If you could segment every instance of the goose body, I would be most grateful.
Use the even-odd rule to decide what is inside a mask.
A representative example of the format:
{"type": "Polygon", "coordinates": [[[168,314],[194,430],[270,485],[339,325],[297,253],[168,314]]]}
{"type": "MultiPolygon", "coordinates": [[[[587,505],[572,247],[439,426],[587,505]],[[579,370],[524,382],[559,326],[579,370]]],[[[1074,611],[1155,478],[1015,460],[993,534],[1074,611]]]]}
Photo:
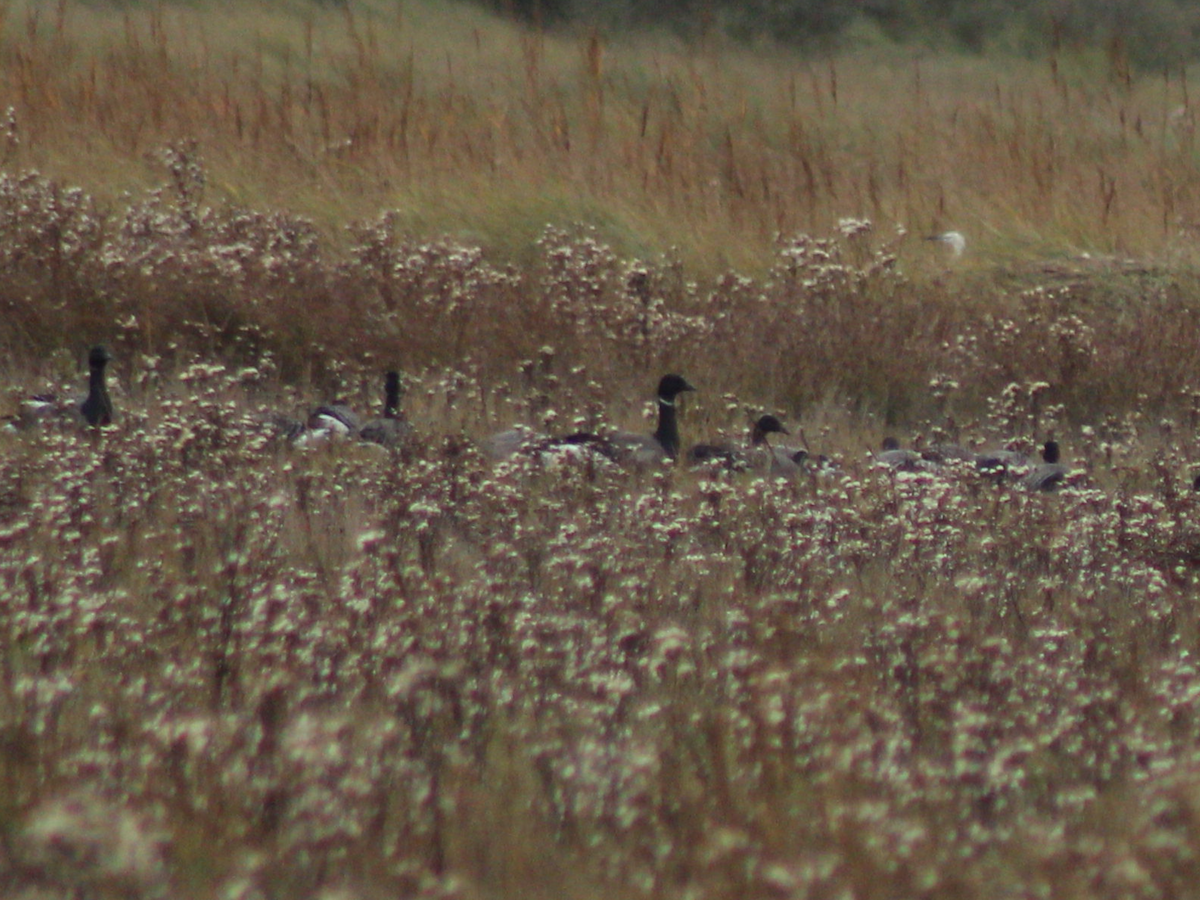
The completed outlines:
{"type": "Polygon", "coordinates": [[[20,431],[40,426],[56,424],[61,426],[82,424],[91,427],[111,425],[115,417],[113,404],[107,389],[105,378],[107,364],[114,358],[104,345],[95,345],[89,352],[89,388],[82,400],[66,401],[53,394],[39,394],[22,399],[18,412],[5,418],[5,430],[20,431]]]}
{"type": "Polygon", "coordinates": [[[618,432],[606,435],[583,431],[563,436],[548,436],[520,426],[490,436],[482,444],[483,451],[494,460],[502,460],[519,453],[532,453],[542,456],[549,454],[561,459],[598,458],[622,464],[649,465],[659,462],[664,458],[674,459],[678,456],[680,443],[675,402],[681,392],[696,390],[679,375],[666,375],[660,381],[657,394],[658,408],[658,425],[655,433],[618,432]]]}
{"type": "Polygon", "coordinates": [[[20,402],[18,411],[14,414],[4,416],[5,431],[18,432],[37,427],[63,415],[65,411],[62,406],[57,396],[48,394],[39,394],[24,398],[20,402]]]}
{"type": "Polygon", "coordinates": [[[769,443],[769,435],[790,433],[774,415],[763,415],[751,426],[749,451],[722,444],[698,444],[689,449],[687,456],[689,462],[695,465],[704,464],[716,464],[735,471],[753,469],[779,476],[793,476],[799,473],[807,456],[807,452],[775,447],[769,443]]]}
{"type": "Polygon", "coordinates": [[[400,410],[401,382],[399,372],[390,371],[385,374],[385,403],[382,416],[367,423],[358,430],[358,435],[361,440],[378,444],[388,447],[398,446],[412,436],[413,430],[411,425],[404,417],[400,410]]]}
{"type": "Polygon", "coordinates": [[[882,451],[875,455],[877,463],[897,471],[913,472],[918,471],[930,471],[937,468],[937,463],[923,457],[921,453],[914,450],[901,448],[898,440],[893,437],[886,437],[882,444],[882,451]]]}
{"type": "Polygon", "coordinates": [[[307,424],[308,430],[324,432],[329,436],[352,436],[357,435],[361,427],[361,422],[355,413],[344,402],[319,406],[310,413],[307,424]]]}
{"type": "Polygon", "coordinates": [[[975,459],[976,467],[983,473],[1003,477],[1012,471],[1023,469],[1029,466],[1031,461],[1027,455],[1018,451],[1006,449],[988,451],[977,455],[975,459]]]}
{"type": "Polygon", "coordinates": [[[554,437],[538,433],[524,427],[519,426],[490,436],[483,442],[482,448],[487,455],[497,461],[507,459],[519,454],[530,455],[548,463],[579,461],[594,462],[598,460],[617,461],[617,449],[605,438],[590,432],[577,432],[569,435],[554,437]]]}
{"type": "Polygon", "coordinates": [[[491,435],[482,441],[481,447],[485,454],[494,460],[498,461],[510,458],[524,451],[534,452],[543,442],[551,440],[548,436],[534,431],[526,426],[519,425],[510,429],[491,435]]]}
{"type": "Polygon", "coordinates": [[[1060,456],[1060,450],[1056,441],[1050,440],[1044,444],[1042,453],[1043,463],[1034,467],[1021,479],[1021,485],[1030,491],[1050,492],[1056,490],[1065,480],[1070,473],[1070,469],[1059,462],[1060,456]]]}
{"type": "Polygon", "coordinates": [[[931,446],[920,455],[928,461],[944,464],[967,463],[974,463],[976,459],[976,454],[959,444],[938,443],[931,446]]]}
{"type": "Polygon", "coordinates": [[[678,396],[683,393],[696,390],[683,377],[675,374],[667,374],[660,380],[657,392],[658,424],[654,433],[649,435],[631,432],[618,432],[604,439],[617,457],[628,460],[637,465],[652,465],[666,458],[674,460],[679,456],[680,444],[676,404],[678,396]]]}
{"type": "Polygon", "coordinates": [[[307,448],[324,444],[332,439],[339,439],[358,435],[361,424],[356,414],[344,403],[337,402],[316,407],[304,419],[298,419],[286,414],[274,413],[263,418],[281,439],[298,448],[307,448]]]}

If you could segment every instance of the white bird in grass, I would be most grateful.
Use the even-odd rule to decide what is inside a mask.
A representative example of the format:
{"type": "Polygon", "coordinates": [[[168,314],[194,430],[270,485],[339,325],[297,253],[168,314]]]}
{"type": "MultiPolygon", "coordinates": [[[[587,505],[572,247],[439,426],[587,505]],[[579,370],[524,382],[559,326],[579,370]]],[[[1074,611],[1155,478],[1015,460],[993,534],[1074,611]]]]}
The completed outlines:
{"type": "Polygon", "coordinates": [[[948,231],[943,233],[928,236],[925,239],[929,241],[936,241],[946,244],[950,249],[952,258],[961,257],[965,250],[967,243],[963,234],[957,231],[948,231]]]}

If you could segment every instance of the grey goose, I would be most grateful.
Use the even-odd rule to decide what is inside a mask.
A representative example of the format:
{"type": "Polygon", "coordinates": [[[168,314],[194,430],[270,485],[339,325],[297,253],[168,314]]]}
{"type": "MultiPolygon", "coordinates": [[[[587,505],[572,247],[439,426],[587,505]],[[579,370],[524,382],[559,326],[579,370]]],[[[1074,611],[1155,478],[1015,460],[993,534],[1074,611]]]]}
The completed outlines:
{"type": "Polygon", "coordinates": [[[656,394],[658,411],[658,421],[656,431],[649,435],[635,432],[618,432],[601,439],[611,448],[618,459],[627,460],[639,465],[650,465],[662,461],[665,457],[674,460],[679,456],[680,442],[676,402],[680,394],[697,390],[679,374],[669,374],[661,377],[656,394]]]}
{"type": "Polygon", "coordinates": [[[313,432],[323,432],[327,436],[356,436],[361,428],[361,423],[358,417],[346,403],[340,401],[331,404],[319,406],[310,413],[307,422],[307,428],[313,432]]]}
{"type": "Polygon", "coordinates": [[[411,425],[404,417],[400,410],[401,380],[398,371],[388,371],[385,375],[385,402],[382,416],[368,422],[359,429],[358,435],[361,440],[378,444],[388,447],[398,446],[412,436],[413,430],[411,425]]]}
{"type": "Polygon", "coordinates": [[[361,426],[360,420],[347,404],[339,401],[315,407],[303,420],[281,413],[272,413],[264,419],[275,431],[279,437],[296,447],[305,448],[325,443],[331,439],[357,436],[361,426]]]}
{"type": "Polygon", "coordinates": [[[984,474],[1002,478],[1009,476],[1015,470],[1023,470],[1031,464],[1031,460],[1025,453],[1015,450],[1005,448],[987,451],[976,455],[975,460],[976,467],[984,474]]]}
{"type": "Polygon", "coordinates": [[[1021,485],[1027,489],[1033,491],[1050,492],[1056,490],[1066,479],[1070,472],[1068,467],[1060,463],[1060,449],[1058,443],[1054,440],[1049,440],[1044,443],[1042,454],[1043,462],[1033,467],[1021,480],[1021,485]]]}
{"type": "Polygon", "coordinates": [[[680,446],[676,405],[680,393],[696,390],[681,376],[669,373],[660,380],[657,392],[658,424],[654,434],[627,432],[604,434],[582,431],[562,436],[547,436],[520,426],[490,436],[482,444],[485,453],[498,461],[520,453],[572,457],[582,454],[593,458],[597,455],[613,462],[649,465],[667,458],[676,459],[680,446]]]}
{"type": "Polygon", "coordinates": [[[938,464],[934,461],[926,458],[920,453],[914,450],[901,448],[899,441],[894,437],[889,436],[884,438],[881,451],[873,457],[878,463],[896,471],[912,472],[921,471],[930,471],[938,468],[938,464]]]}
{"type": "Polygon", "coordinates": [[[6,417],[6,430],[19,431],[45,424],[57,423],[63,425],[73,423],[96,427],[111,425],[115,417],[113,404],[106,385],[106,366],[114,357],[104,345],[96,345],[91,348],[88,355],[89,373],[89,385],[87,394],[83,399],[67,403],[53,394],[40,394],[29,397],[21,401],[19,412],[15,415],[6,417]]]}
{"type": "Polygon", "coordinates": [[[741,449],[725,444],[697,444],[690,448],[687,455],[688,461],[693,464],[715,464],[730,470],[741,471],[750,469],[769,472],[774,475],[791,476],[800,472],[807,457],[807,451],[775,447],[770,444],[768,436],[772,434],[790,434],[777,417],[767,414],[758,418],[751,427],[749,449],[741,449]]]}

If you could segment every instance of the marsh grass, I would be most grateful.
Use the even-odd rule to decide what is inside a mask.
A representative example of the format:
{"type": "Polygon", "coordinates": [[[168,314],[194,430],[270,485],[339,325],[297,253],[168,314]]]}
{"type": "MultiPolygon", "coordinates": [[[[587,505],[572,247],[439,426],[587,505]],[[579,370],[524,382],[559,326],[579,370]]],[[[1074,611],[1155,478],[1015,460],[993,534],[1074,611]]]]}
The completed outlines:
{"type": "Polygon", "coordinates": [[[134,7],[11,4],[5,8],[0,103],[14,110],[15,129],[3,153],[9,169],[31,167],[109,200],[159,181],[151,157],[164,145],[196,140],[209,168],[212,200],[300,214],[314,220],[326,235],[390,208],[417,237],[448,234],[519,260],[546,223],[592,222],[623,254],[652,255],[676,246],[691,268],[709,278],[730,266],[753,273],[768,265],[776,233],[828,233],[846,215],[902,225],[917,235],[953,227],[969,234],[978,260],[1085,251],[1189,260],[1197,186],[1193,163],[1195,126],[1187,72],[1135,75],[1122,60],[1078,50],[1040,62],[945,56],[918,58],[885,47],[832,58],[798,56],[770,46],[746,49],[714,39],[686,46],[652,33],[617,41],[590,34],[537,34],[459,6],[363,2],[340,6],[299,3],[134,7]]]}
{"type": "MultiPolygon", "coordinates": [[[[1200,719],[1192,652],[1200,631],[1191,599],[1200,567],[1200,507],[1182,479],[1193,459],[1189,430],[1134,420],[1075,460],[1087,477],[1058,496],[1033,495],[980,478],[970,467],[936,476],[878,470],[856,440],[831,450],[841,468],[788,483],[671,468],[642,474],[521,458],[495,466],[440,424],[451,408],[469,436],[495,426],[486,382],[461,374],[412,385],[409,409],[421,437],[401,456],[346,442],[304,451],[280,445],[258,411],[281,404],[252,372],[201,362],[162,371],[160,385],[126,404],[124,424],[90,435],[52,429],[0,437],[0,578],[3,584],[0,775],[4,778],[5,889],[111,896],[615,896],[894,893],[898,885],[933,898],[1035,892],[1066,896],[1163,896],[1193,878],[1189,826],[1200,719]]],[[[824,440],[855,429],[846,413],[817,432],[824,440]]]]}
{"type": "Polygon", "coordinates": [[[554,379],[594,381],[591,418],[604,390],[639,397],[650,372],[684,368],[711,389],[792,414],[819,404],[849,405],[886,423],[923,424],[939,413],[972,423],[1006,384],[1049,382],[1055,403],[1079,422],[1145,405],[1170,411],[1195,371],[1190,209],[1195,188],[1187,73],[1141,77],[1083,54],[1000,66],[986,59],[798,58],[766,47],[754,54],[715,41],[687,48],[653,36],[610,45],[598,37],[536,34],[468,12],[413,5],[108,8],[7,6],[0,102],[10,106],[3,144],[4,351],[20,371],[61,352],[64,333],[82,345],[99,340],[169,362],[198,350],[248,362],[331,395],[397,357],[411,370],[453,368],[519,386],[522,365],[550,346],[554,379]],[[970,235],[968,254],[955,261],[919,237],[951,225],[970,235]],[[927,386],[937,378],[960,388],[933,404],[927,386]]]}
{"type": "Polygon", "coordinates": [[[86,346],[110,343],[118,425],[87,433],[56,425],[0,435],[0,888],[7,896],[142,897],[1164,897],[1194,894],[1200,679],[1196,666],[1200,508],[1190,487],[1200,413],[1200,305],[1188,239],[1195,178],[1187,83],[1080,56],[1000,69],[990,60],[798,59],[775,52],[529,34],[468,12],[415,4],[170,6],[142,9],[4,7],[0,101],[14,110],[0,137],[0,334],[7,414],[30,392],[77,393],[86,346]],[[742,436],[755,415],[774,411],[833,466],[790,482],[673,467],[637,472],[523,456],[493,465],[478,442],[517,421],[553,432],[652,427],[654,381],[680,370],[701,389],[681,409],[685,441],[742,436]],[[1033,495],[953,467],[937,476],[879,469],[870,452],[888,432],[915,442],[1032,448],[1054,433],[1078,472],[1061,495],[1033,495]],[[381,373],[402,368],[416,440],[396,453],[351,442],[291,447],[268,423],[335,399],[378,411],[381,373]],[[955,262],[915,238],[950,225],[971,234],[969,254],[955,262]]]}

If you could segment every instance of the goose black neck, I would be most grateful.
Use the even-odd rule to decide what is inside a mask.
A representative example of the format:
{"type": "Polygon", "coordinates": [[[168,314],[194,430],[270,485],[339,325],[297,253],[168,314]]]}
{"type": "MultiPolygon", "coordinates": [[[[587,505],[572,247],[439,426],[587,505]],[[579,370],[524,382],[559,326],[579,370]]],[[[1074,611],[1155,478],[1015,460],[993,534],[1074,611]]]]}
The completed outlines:
{"type": "Polygon", "coordinates": [[[658,426],[654,437],[669,458],[676,460],[680,444],[680,438],[678,429],[676,408],[674,400],[668,400],[660,396],[658,400],[659,408],[658,426]]]}
{"type": "Polygon", "coordinates": [[[112,404],[107,391],[104,380],[105,367],[107,360],[93,360],[90,365],[89,393],[82,407],[82,411],[85,418],[90,425],[107,425],[112,423],[112,404]]]}
{"type": "Polygon", "coordinates": [[[400,398],[400,381],[397,373],[388,373],[385,383],[385,397],[384,418],[397,418],[399,414],[400,398]]]}

